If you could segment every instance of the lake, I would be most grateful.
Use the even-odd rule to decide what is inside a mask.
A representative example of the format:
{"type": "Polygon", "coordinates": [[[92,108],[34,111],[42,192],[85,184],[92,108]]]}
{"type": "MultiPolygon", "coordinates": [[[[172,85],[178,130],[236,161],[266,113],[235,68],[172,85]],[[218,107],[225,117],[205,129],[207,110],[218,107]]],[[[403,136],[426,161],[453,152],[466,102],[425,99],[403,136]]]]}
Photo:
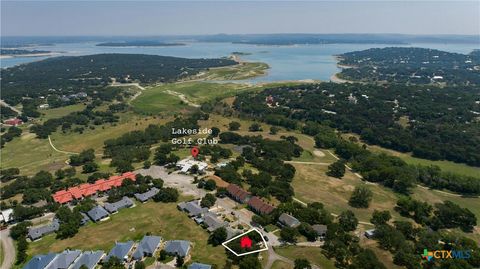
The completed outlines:
{"type": "MultiPolygon", "coordinates": [[[[340,71],[336,64],[335,55],[347,52],[377,47],[379,48],[393,45],[371,44],[320,44],[308,45],[274,46],[222,43],[189,43],[185,46],[155,47],[110,47],[96,46],[97,42],[85,42],[83,43],[62,43],[49,46],[36,46],[28,49],[46,50],[57,52],[65,56],[74,56],[104,53],[132,53],[195,58],[213,58],[229,56],[233,52],[241,52],[250,54],[240,56],[242,60],[264,62],[269,65],[268,75],[250,80],[255,82],[266,81],[301,80],[311,79],[316,80],[329,80],[332,75],[340,71]]],[[[474,48],[480,49],[480,45],[470,44],[424,44],[412,44],[407,46],[430,48],[459,53],[470,53],[474,48]]],[[[1,59],[0,64],[2,68],[44,59],[47,57],[14,57],[1,59]]]]}

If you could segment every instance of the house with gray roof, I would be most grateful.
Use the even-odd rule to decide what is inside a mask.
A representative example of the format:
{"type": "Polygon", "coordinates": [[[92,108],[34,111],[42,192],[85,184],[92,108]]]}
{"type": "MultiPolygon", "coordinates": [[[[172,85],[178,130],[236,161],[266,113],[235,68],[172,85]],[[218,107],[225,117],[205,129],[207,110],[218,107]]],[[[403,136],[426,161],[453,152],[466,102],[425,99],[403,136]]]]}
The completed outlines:
{"type": "Polygon", "coordinates": [[[58,219],[54,219],[52,223],[42,226],[29,228],[27,237],[33,241],[37,240],[46,235],[55,232],[59,229],[59,223],[58,219]]]}
{"type": "Polygon", "coordinates": [[[96,265],[100,262],[101,258],[105,255],[103,251],[87,251],[80,255],[80,256],[74,263],[70,269],[78,269],[83,265],[89,269],[94,269],[96,265]]]}
{"type": "Polygon", "coordinates": [[[65,251],[57,255],[45,268],[46,269],[65,269],[69,268],[72,263],[80,256],[81,252],[80,250],[65,250],[65,251]]]}
{"type": "Polygon", "coordinates": [[[92,221],[96,222],[107,219],[109,216],[109,214],[102,206],[98,205],[89,211],[88,210],[87,214],[92,220],[92,221]]]}
{"type": "Polygon", "coordinates": [[[172,241],[167,241],[165,246],[165,250],[168,254],[172,255],[184,257],[188,256],[190,249],[190,242],[185,240],[170,240],[172,241]]]}
{"type": "Polygon", "coordinates": [[[314,224],[316,225],[312,225],[312,229],[316,232],[318,238],[322,240],[326,235],[327,230],[328,230],[326,225],[314,224]]]}
{"type": "Polygon", "coordinates": [[[85,213],[81,212],[80,214],[82,215],[82,219],[81,219],[80,223],[82,226],[86,224],[90,221],[90,219],[85,213]]]}
{"type": "Polygon", "coordinates": [[[104,259],[104,261],[108,261],[111,257],[116,257],[120,260],[123,261],[127,261],[128,259],[128,255],[132,249],[135,242],[131,241],[126,241],[128,242],[122,242],[118,243],[118,241],[115,246],[111,249],[109,253],[104,259]]]}
{"type": "Polygon", "coordinates": [[[210,265],[200,263],[196,263],[196,262],[188,266],[188,269],[210,269],[213,267],[210,265]]]}
{"type": "Polygon", "coordinates": [[[218,228],[226,226],[226,223],[224,222],[219,220],[215,214],[211,213],[206,213],[203,219],[203,223],[209,232],[212,232],[218,228]]]}
{"type": "Polygon", "coordinates": [[[153,255],[156,251],[160,245],[162,238],[159,236],[144,236],[143,238],[138,245],[137,248],[132,257],[136,260],[141,260],[145,257],[148,256],[153,256],[153,255]]]}
{"type": "Polygon", "coordinates": [[[138,193],[134,194],[135,198],[139,201],[143,203],[147,201],[157,194],[159,191],[159,189],[155,187],[152,187],[149,191],[142,193],[138,193]]]}
{"type": "Polygon", "coordinates": [[[179,209],[184,211],[187,212],[189,217],[192,217],[199,216],[207,212],[208,212],[208,208],[202,208],[199,204],[199,200],[193,200],[195,201],[183,202],[178,204],[177,206],[179,209]]]}
{"type": "Polygon", "coordinates": [[[53,253],[48,253],[50,254],[42,255],[37,255],[32,258],[23,268],[24,269],[35,269],[44,268],[59,254],[53,253]]]}
{"type": "Polygon", "coordinates": [[[104,204],[104,208],[111,214],[118,212],[118,210],[131,207],[134,205],[133,201],[129,198],[125,196],[122,199],[116,202],[112,203],[106,203],[104,204]]]}
{"type": "Polygon", "coordinates": [[[290,227],[291,228],[295,228],[299,226],[301,224],[299,220],[292,216],[288,214],[284,213],[282,213],[279,218],[279,224],[282,226],[290,227]]]}

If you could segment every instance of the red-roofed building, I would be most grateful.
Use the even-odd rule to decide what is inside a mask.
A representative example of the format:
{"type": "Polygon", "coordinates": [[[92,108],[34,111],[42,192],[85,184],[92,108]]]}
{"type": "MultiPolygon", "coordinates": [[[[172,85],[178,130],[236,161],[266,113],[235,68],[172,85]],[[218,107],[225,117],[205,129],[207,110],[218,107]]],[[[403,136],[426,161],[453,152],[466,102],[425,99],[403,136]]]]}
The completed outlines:
{"type": "Polygon", "coordinates": [[[258,197],[257,196],[253,196],[248,202],[248,206],[249,205],[251,209],[260,214],[270,214],[275,208],[272,206],[268,204],[258,197]]]}
{"type": "Polygon", "coordinates": [[[117,187],[122,185],[124,179],[135,181],[135,174],[132,172],[127,172],[120,176],[111,176],[108,180],[102,179],[97,180],[92,184],[84,183],[78,186],[72,187],[66,190],[61,190],[52,195],[53,199],[57,202],[62,204],[70,202],[74,199],[80,199],[83,197],[88,197],[102,191],[109,191],[113,186],[117,187]]]}
{"type": "Polygon", "coordinates": [[[5,120],[4,123],[8,125],[15,126],[20,125],[24,122],[20,119],[16,118],[12,118],[12,119],[5,120]]]}
{"type": "Polygon", "coordinates": [[[230,184],[226,188],[230,196],[237,201],[241,203],[243,203],[247,202],[251,195],[251,194],[235,184],[230,184]]]}

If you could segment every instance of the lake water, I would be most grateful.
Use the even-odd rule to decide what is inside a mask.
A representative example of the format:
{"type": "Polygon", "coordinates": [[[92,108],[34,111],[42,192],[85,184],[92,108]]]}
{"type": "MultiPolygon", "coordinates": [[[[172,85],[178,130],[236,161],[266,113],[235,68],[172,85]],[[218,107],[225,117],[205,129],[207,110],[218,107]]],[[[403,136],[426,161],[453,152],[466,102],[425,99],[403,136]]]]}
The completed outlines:
{"type": "MultiPolygon", "coordinates": [[[[371,44],[327,44],[283,46],[265,46],[242,44],[220,43],[190,43],[185,46],[163,47],[111,47],[95,46],[97,42],[88,42],[86,43],[64,43],[51,46],[37,46],[30,49],[45,50],[62,53],[59,55],[72,56],[85,55],[103,53],[133,53],[195,58],[213,58],[229,56],[233,51],[242,52],[251,54],[241,56],[242,60],[266,62],[269,66],[268,75],[256,78],[251,81],[303,80],[307,79],[322,80],[329,80],[332,75],[340,71],[336,64],[335,55],[347,52],[377,47],[385,47],[393,45],[371,44]]],[[[430,48],[459,53],[468,53],[476,48],[480,48],[480,44],[412,44],[407,46],[430,48]]],[[[47,57],[14,57],[0,60],[0,66],[3,68],[44,59],[47,57]]]]}

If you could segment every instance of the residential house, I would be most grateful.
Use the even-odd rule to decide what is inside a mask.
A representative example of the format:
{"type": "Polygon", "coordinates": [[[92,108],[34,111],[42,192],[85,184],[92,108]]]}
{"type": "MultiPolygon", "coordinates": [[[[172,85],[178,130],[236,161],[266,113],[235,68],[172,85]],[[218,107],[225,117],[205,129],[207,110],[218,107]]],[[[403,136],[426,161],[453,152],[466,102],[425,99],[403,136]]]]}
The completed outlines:
{"type": "Polygon", "coordinates": [[[0,223],[9,223],[13,221],[13,209],[11,208],[3,210],[0,213],[0,223]]]}
{"type": "Polygon", "coordinates": [[[55,232],[59,229],[59,223],[58,219],[54,219],[52,223],[43,226],[37,227],[33,227],[29,228],[27,237],[34,241],[46,235],[55,232]]]}
{"type": "Polygon", "coordinates": [[[202,208],[199,204],[199,200],[193,200],[195,201],[183,202],[178,204],[177,207],[180,210],[187,212],[189,217],[201,216],[203,214],[207,212],[208,212],[208,208],[202,208]]]}
{"type": "Polygon", "coordinates": [[[253,196],[255,197],[250,198],[248,202],[249,207],[254,211],[259,214],[270,214],[275,208],[272,206],[268,204],[258,197],[257,196],[253,196]]]}
{"type": "Polygon", "coordinates": [[[96,222],[104,220],[108,218],[109,217],[109,213],[102,207],[99,205],[98,205],[87,212],[87,214],[92,220],[92,221],[96,222]]]}
{"type": "Polygon", "coordinates": [[[159,191],[159,189],[155,187],[152,187],[149,191],[142,193],[138,193],[134,194],[135,198],[139,201],[143,203],[147,201],[157,194],[159,191]]]}
{"type": "Polygon", "coordinates": [[[79,269],[82,265],[86,267],[88,269],[94,269],[96,266],[100,261],[105,254],[103,251],[86,251],[76,260],[70,269],[79,269]]]}
{"type": "Polygon", "coordinates": [[[165,246],[165,250],[168,254],[178,256],[184,257],[188,256],[190,249],[190,242],[185,240],[170,240],[172,241],[167,241],[165,246]]]}
{"type": "Polygon", "coordinates": [[[57,255],[45,268],[46,269],[65,269],[69,268],[76,259],[81,255],[81,251],[79,250],[65,250],[65,251],[57,255]]]}
{"type": "Polygon", "coordinates": [[[230,197],[235,200],[241,203],[246,203],[250,198],[251,194],[243,189],[239,186],[235,184],[229,184],[227,188],[227,191],[230,197]]]}
{"type": "Polygon", "coordinates": [[[196,262],[188,266],[188,269],[210,269],[213,267],[210,265],[200,263],[196,263],[196,262]]]}
{"type": "Polygon", "coordinates": [[[120,209],[132,207],[134,205],[133,201],[129,198],[125,196],[122,199],[116,202],[112,203],[106,203],[105,202],[104,207],[110,214],[117,213],[120,209]]]}
{"type": "Polygon", "coordinates": [[[50,254],[42,255],[37,255],[32,258],[23,268],[24,269],[42,269],[46,267],[58,254],[54,253],[48,253],[50,254]]]}
{"type": "Polygon", "coordinates": [[[219,220],[215,214],[208,212],[210,213],[205,214],[203,219],[203,223],[206,227],[209,232],[212,232],[217,229],[221,227],[225,227],[226,225],[226,223],[224,222],[219,220]]]}
{"type": "Polygon", "coordinates": [[[128,260],[128,256],[131,251],[133,247],[134,243],[133,241],[129,241],[122,243],[123,242],[118,243],[118,241],[115,246],[111,250],[108,255],[104,258],[104,261],[108,261],[111,257],[115,257],[119,259],[120,261],[124,262],[128,260]]]}
{"type": "Polygon", "coordinates": [[[144,236],[143,238],[138,245],[132,257],[136,260],[141,260],[146,256],[153,256],[156,251],[160,245],[162,238],[159,236],[144,236]]]}
{"type": "Polygon", "coordinates": [[[292,216],[288,214],[284,213],[282,213],[279,218],[279,221],[278,221],[281,226],[287,226],[285,227],[295,228],[299,226],[301,224],[299,220],[292,216]]]}
{"type": "Polygon", "coordinates": [[[20,119],[16,118],[12,118],[12,119],[5,120],[4,123],[8,125],[15,126],[20,125],[24,122],[20,119]]]}
{"type": "Polygon", "coordinates": [[[82,215],[82,219],[81,219],[80,223],[82,226],[86,224],[90,221],[90,219],[85,213],[81,212],[80,214],[82,215]]]}
{"type": "Polygon", "coordinates": [[[316,225],[312,225],[312,229],[316,232],[317,236],[318,239],[323,240],[325,238],[327,230],[328,230],[326,225],[314,224],[316,225]]]}

